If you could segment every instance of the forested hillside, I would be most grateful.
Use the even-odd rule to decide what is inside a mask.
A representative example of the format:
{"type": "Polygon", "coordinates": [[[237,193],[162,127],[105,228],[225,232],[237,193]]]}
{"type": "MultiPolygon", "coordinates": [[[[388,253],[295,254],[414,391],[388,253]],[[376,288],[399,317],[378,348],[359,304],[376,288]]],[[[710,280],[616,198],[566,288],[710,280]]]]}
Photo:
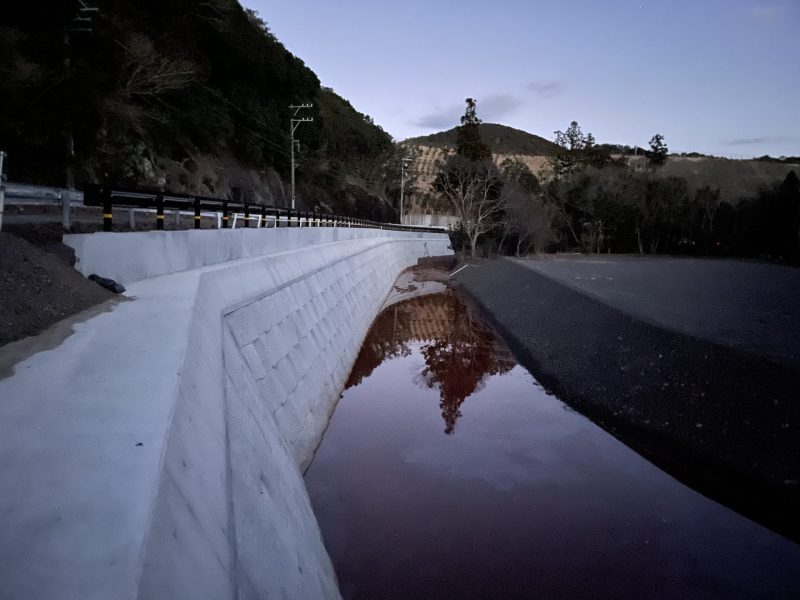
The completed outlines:
{"type": "Polygon", "coordinates": [[[360,208],[373,216],[385,212],[382,164],[393,153],[392,137],[331,90],[322,87],[316,75],[278,41],[258,15],[244,9],[234,0],[98,0],[85,2],[48,0],[36,3],[16,3],[0,12],[0,147],[9,153],[10,176],[15,180],[55,185],[83,185],[86,181],[155,187],[223,197],[242,197],[254,202],[285,203],[289,195],[290,161],[289,125],[291,104],[314,103],[302,114],[315,119],[298,127],[298,200],[310,208],[339,201],[338,210],[360,208]]]}

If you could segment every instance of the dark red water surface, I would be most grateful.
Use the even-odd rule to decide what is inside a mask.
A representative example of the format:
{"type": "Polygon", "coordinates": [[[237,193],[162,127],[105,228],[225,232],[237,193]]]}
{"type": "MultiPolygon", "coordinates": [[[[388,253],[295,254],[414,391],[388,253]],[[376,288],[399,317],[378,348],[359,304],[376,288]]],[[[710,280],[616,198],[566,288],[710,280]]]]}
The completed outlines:
{"type": "Polygon", "coordinates": [[[404,302],[385,310],[373,325],[322,443],[306,476],[306,483],[345,598],[372,599],[459,598],[800,598],[800,547],[682,485],[542,389],[487,326],[451,292],[404,302]]]}

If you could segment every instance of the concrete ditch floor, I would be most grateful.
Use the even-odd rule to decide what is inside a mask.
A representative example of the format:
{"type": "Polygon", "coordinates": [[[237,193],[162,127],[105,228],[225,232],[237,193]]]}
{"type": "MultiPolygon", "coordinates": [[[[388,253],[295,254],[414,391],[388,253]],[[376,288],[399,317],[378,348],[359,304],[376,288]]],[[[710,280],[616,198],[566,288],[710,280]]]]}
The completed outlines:
{"type": "MultiPolygon", "coordinates": [[[[748,337],[744,334],[716,338],[704,330],[705,339],[691,335],[684,322],[671,320],[665,307],[683,306],[683,314],[714,317],[721,322],[714,300],[698,301],[708,290],[701,286],[672,286],[659,274],[660,264],[636,263],[626,269],[626,260],[611,262],[609,267],[630,280],[616,289],[606,280],[604,290],[589,289],[592,279],[575,279],[589,269],[596,271],[602,267],[573,261],[530,263],[501,259],[463,270],[454,279],[485,311],[504,336],[519,360],[545,387],[651,461],[691,487],[793,539],[800,540],[800,519],[795,511],[800,502],[800,372],[788,355],[770,356],[781,344],[744,351],[732,345],[748,337]],[[657,281],[673,296],[647,314],[650,280],[657,281]]],[[[747,314],[755,305],[737,302],[737,296],[728,294],[724,313],[729,324],[735,325],[737,312],[747,314]]],[[[718,268],[747,271],[762,266],[721,260],[718,268]]],[[[662,272],[681,273],[681,266],[671,265],[662,272]]],[[[777,330],[774,340],[785,340],[789,337],[777,330]]],[[[713,277],[706,284],[710,290],[716,286],[713,277]]]]}

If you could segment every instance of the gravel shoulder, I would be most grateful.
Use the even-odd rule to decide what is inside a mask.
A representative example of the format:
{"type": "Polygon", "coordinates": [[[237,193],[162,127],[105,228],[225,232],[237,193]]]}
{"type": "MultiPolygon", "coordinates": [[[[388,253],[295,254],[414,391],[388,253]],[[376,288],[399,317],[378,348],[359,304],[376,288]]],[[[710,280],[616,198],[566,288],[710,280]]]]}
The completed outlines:
{"type": "Polygon", "coordinates": [[[763,356],[800,370],[800,313],[795,308],[800,295],[800,269],[781,265],[738,260],[610,255],[606,256],[546,257],[539,259],[511,259],[516,262],[601,301],[621,311],[658,326],[674,329],[683,333],[763,356]]]}
{"type": "Polygon", "coordinates": [[[648,322],[510,260],[502,259],[464,269],[454,277],[458,285],[482,307],[490,321],[498,328],[518,358],[543,386],[651,461],[691,487],[793,539],[800,540],[800,434],[800,371],[791,365],[648,322]]]}

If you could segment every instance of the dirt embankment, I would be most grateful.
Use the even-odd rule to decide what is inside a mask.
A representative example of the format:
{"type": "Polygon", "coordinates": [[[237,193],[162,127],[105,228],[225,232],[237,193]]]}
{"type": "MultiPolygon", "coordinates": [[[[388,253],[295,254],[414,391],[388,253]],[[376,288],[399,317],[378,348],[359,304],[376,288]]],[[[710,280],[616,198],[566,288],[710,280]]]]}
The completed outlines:
{"type": "Polygon", "coordinates": [[[60,233],[54,233],[54,227],[29,228],[22,233],[32,241],[7,232],[0,233],[0,346],[25,337],[38,334],[60,320],[114,297],[112,293],[85,278],[72,267],[70,249],[60,243],[60,233]]]}
{"type": "Polygon", "coordinates": [[[501,260],[464,270],[455,277],[461,287],[478,302],[508,342],[518,359],[547,389],[657,465],[695,489],[795,540],[800,540],[800,440],[800,371],[767,359],[648,324],[512,262],[501,260]]]}

